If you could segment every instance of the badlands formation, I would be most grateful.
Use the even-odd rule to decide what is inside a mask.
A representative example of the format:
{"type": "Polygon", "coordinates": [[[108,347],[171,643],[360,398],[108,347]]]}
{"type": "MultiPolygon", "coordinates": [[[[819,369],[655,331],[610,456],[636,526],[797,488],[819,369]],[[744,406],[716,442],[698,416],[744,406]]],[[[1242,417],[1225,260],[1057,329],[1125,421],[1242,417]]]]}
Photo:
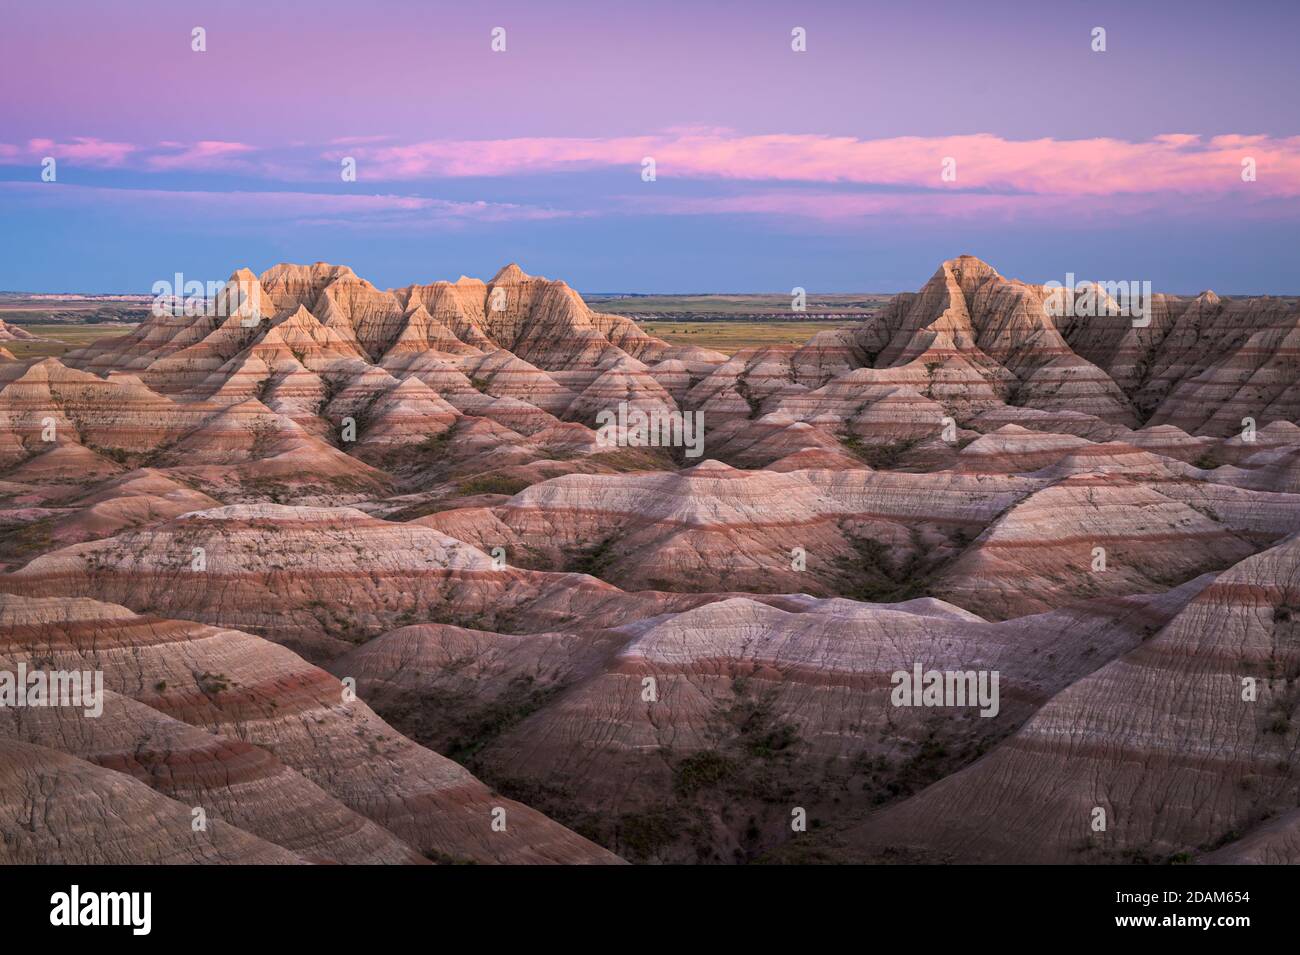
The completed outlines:
{"type": "Polygon", "coordinates": [[[1300,537],[1300,309],[1278,299],[1155,296],[1147,323],[1112,316],[1053,318],[1046,289],[1005,278],[975,257],[960,257],[866,323],[732,356],[657,340],[626,319],[591,311],[569,286],[507,267],[493,278],[380,290],[341,265],[279,265],[258,276],[242,269],[204,315],[166,315],[58,359],[0,362],[0,670],[102,672],[103,708],[0,706],[0,862],[535,863],[866,861],[1025,862],[1300,862],[1300,537]],[[702,456],[602,430],[602,416],[621,408],[649,416],[698,415],[704,428],[702,456]],[[996,680],[994,700],[899,699],[914,671],[976,674],[996,680]]]}

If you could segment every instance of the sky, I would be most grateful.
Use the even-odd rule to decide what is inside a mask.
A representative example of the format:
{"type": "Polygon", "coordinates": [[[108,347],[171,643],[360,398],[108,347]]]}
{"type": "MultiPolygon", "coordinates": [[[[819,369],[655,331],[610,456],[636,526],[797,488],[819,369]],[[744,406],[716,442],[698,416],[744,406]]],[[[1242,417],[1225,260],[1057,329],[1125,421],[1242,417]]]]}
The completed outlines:
{"type": "Polygon", "coordinates": [[[0,290],[142,293],[176,273],[205,282],[284,261],[345,263],[381,288],[494,273],[508,261],[589,292],[894,291],[918,288],[944,259],[969,252],[1023,281],[1144,280],[1163,292],[1300,293],[1294,260],[1300,232],[1300,2],[1271,2],[761,2],[402,2],[398,0],[0,1],[0,290]]]}

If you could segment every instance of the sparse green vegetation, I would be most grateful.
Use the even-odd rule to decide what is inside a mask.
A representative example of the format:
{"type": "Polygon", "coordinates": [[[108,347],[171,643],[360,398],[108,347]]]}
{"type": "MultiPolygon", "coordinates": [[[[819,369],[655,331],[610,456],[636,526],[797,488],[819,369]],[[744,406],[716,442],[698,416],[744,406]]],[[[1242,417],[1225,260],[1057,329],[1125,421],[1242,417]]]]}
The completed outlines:
{"type": "Polygon", "coordinates": [[[54,519],[47,517],[0,533],[0,560],[25,563],[54,547],[52,535],[54,519]]]}
{"type": "Polygon", "coordinates": [[[88,442],[85,445],[88,449],[121,465],[130,465],[132,458],[132,453],[120,448],[112,448],[95,445],[88,442]]]}
{"type": "Polygon", "coordinates": [[[434,688],[421,695],[384,708],[384,717],[399,731],[478,772],[477,755],[501,735],[550,701],[563,688],[559,683],[541,684],[533,675],[521,674],[512,678],[501,693],[486,703],[476,694],[465,688],[450,689],[434,688]]]}
{"type": "Polygon", "coordinates": [[[646,321],[641,324],[642,329],[649,334],[675,344],[687,344],[731,354],[744,348],[777,345],[801,345],[818,332],[853,325],[852,321],[738,321],[646,321]]]}
{"type": "Polygon", "coordinates": [[[750,409],[749,418],[754,419],[760,416],[762,407],[762,401],[757,396],[753,394],[746,378],[740,378],[736,380],[735,389],[742,399],[746,401],[750,409]]]}
{"type": "Polygon", "coordinates": [[[929,595],[929,575],[924,570],[922,552],[918,549],[911,550],[903,561],[896,561],[886,545],[872,538],[854,538],[852,543],[857,555],[857,561],[847,561],[842,559],[838,562],[847,579],[846,583],[841,589],[843,596],[868,602],[892,603],[929,595]]]}
{"type": "Polygon", "coordinates": [[[580,551],[571,558],[568,569],[572,572],[586,574],[596,577],[600,577],[615,558],[612,550],[613,538],[607,538],[584,550],[580,551]]]}
{"type": "Polygon", "coordinates": [[[865,444],[857,435],[850,435],[840,439],[849,452],[877,470],[888,470],[896,467],[902,457],[919,443],[919,439],[902,439],[883,444],[865,444]]]}
{"type": "MultiPolygon", "coordinates": [[[[37,336],[41,340],[28,340],[20,339],[4,342],[3,346],[20,360],[58,357],[70,351],[86,346],[106,337],[129,334],[133,329],[129,326],[94,324],[24,324],[19,327],[37,336]]],[[[6,313],[0,313],[0,320],[13,321],[6,313]]]]}
{"type": "Polygon", "coordinates": [[[713,788],[732,778],[738,769],[731,759],[716,750],[701,750],[681,759],[674,768],[674,791],[678,797],[691,797],[702,790],[713,788]]]}
{"type": "Polygon", "coordinates": [[[639,812],[622,814],[618,819],[615,829],[615,841],[623,850],[627,857],[633,861],[642,861],[650,859],[658,852],[674,843],[689,826],[689,818],[673,806],[662,806],[639,812]]]}
{"type": "Polygon", "coordinates": [[[195,677],[196,683],[201,692],[208,696],[213,696],[230,688],[230,679],[223,674],[215,674],[205,671],[195,677]]]}
{"type": "Polygon", "coordinates": [[[529,486],[529,481],[519,478],[514,478],[503,475],[484,475],[461,482],[458,487],[458,495],[463,496],[469,496],[481,494],[502,494],[512,496],[529,486]]]}

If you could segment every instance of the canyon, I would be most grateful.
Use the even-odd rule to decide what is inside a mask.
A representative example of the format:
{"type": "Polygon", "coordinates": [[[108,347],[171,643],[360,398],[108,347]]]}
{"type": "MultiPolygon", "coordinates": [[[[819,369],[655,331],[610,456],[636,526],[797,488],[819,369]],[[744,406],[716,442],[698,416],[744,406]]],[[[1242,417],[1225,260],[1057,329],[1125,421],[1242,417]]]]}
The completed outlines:
{"type": "MultiPolygon", "coordinates": [[[[203,314],[163,314],[56,358],[18,360],[0,347],[0,669],[101,671],[104,710],[0,708],[0,862],[548,864],[823,862],[1300,862],[1300,342],[1300,306],[1270,297],[1150,295],[1141,321],[1050,308],[1051,288],[1008,279],[974,256],[960,256],[862,320],[791,345],[761,345],[728,354],[655,338],[628,317],[594,311],[572,287],[507,266],[493,277],[379,289],[344,266],[321,263],[236,271],[203,314]],[[916,669],[994,675],[997,706],[896,706],[890,675],[916,669]],[[629,420],[699,420],[703,449],[626,439],[629,420]]],[[[0,344],[26,334],[0,325],[0,344]]]]}

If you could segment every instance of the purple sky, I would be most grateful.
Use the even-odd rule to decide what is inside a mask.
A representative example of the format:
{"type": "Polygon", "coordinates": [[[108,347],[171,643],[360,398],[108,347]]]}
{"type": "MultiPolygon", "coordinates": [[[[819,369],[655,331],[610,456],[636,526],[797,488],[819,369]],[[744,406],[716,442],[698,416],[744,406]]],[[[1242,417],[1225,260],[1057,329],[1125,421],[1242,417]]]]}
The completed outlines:
{"type": "Polygon", "coordinates": [[[893,290],[917,287],[942,259],[970,251],[1016,278],[1148,279],[1165,291],[1300,292],[1291,258],[1300,232],[1300,65],[1293,53],[1300,3],[600,3],[208,2],[7,2],[0,58],[0,289],[144,291],[159,277],[223,278],[242,264],[260,271],[277,261],[343,261],[381,286],[492,272],[509,259],[588,291],[893,290]],[[807,53],[791,51],[791,28],[807,29],[807,53]],[[506,28],[506,52],[491,52],[491,30],[506,28]],[[1107,52],[1092,52],[1091,30],[1105,27],[1107,52]],[[56,182],[40,181],[44,157],[57,160],[56,182]],[[193,27],[206,29],[207,52],[191,50],[193,27]],[[356,182],[339,178],[343,158],[356,159],[356,182]],[[642,181],[645,156],[656,159],[656,181],[642,181]],[[955,159],[955,182],[940,176],[946,158],[955,159]],[[1257,180],[1242,182],[1245,159],[1255,163],[1257,180]]]}

